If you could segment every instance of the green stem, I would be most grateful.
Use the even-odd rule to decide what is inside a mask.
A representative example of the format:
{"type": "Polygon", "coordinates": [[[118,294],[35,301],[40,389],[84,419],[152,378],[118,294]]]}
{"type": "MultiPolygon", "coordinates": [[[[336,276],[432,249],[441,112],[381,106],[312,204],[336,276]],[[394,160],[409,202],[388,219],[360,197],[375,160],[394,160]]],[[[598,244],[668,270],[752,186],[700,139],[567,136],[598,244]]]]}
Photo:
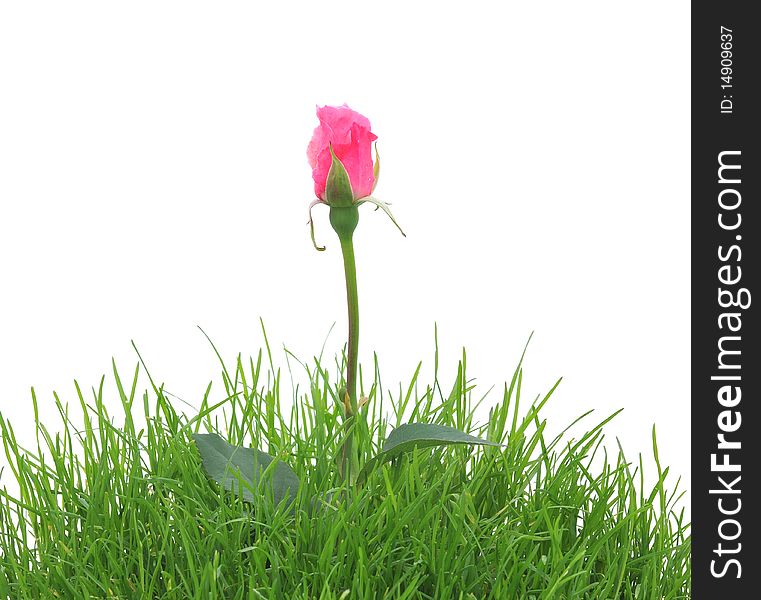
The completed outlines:
{"type": "Polygon", "coordinates": [[[348,240],[341,240],[341,247],[343,256],[345,273],[348,311],[348,345],[347,368],[347,391],[351,405],[352,413],[356,415],[358,402],[357,393],[357,371],[359,328],[359,314],[357,280],[353,241],[350,236],[348,240]]]}
{"type": "MultiPolygon", "coordinates": [[[[358,222],[358,210],[356,205],[345,207],[330,207],[330,221],[340,240],[344,264],[348,313],[348,334],[346,392],[349,399],[349,406],[345,402],[345,398],[339,398],[345,407],[346,413],[345,428],[350,429],[354,425],[358,412],[357,381],[359,329],[359,313],[356,266],[353,243],[353,234],[358,222]]],[[[342,450],[342,458],[341,469],[347,481],[352,482],[359,472],[359,459],[357,449],[354,444],[354,429],[347,435],[342,450]]]]}

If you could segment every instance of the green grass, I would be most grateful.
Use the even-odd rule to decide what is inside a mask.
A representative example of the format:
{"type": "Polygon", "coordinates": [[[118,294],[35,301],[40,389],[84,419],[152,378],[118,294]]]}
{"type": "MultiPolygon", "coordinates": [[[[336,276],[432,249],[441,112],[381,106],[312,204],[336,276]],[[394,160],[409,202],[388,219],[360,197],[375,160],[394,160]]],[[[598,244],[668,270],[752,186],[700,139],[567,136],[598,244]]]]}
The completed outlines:
{"type": "Polygon", "coordinates": [[[363,463],[374,455],[392,428],[411,420],[449,425],[507,445],[500,447],[422,449],[377,468],[362,487],[343,491],[336,460],[344,433],[336,389],[344,366],[338,361],[327,367],[316,359],[305,365],[288,356],[292,374],[276,369],[268,349],[222,370],[223,393],[207,389],[198,409],[191,409],[151,380],[148,392],[138,391],[141,362],[126,380],[113,370],[118,397],[108,398],[104,381],[89,393],[76,387],[78,399],[70,408],[56,397],[59,416],[46,425],[37,415],[36,439],[16,439],[11,423],[0,415],[0,433],[8,467],[2,474],[0,497],[0,598],[25,599],[153,598],[170,599],[346,598],[539,599],[688,599],[690,584],[689,527],[679,509],[678,481],[672,486],[660,465],[653,433],[654,459],[628,461],[612,441],[603,442],[604,424],[587,415],[559,438],[544,437],[551,392],[530,401],[520,395],[524,376],[520,364],[483,425],[476,422],[473,410],[481,400],[466,375],[466,355],[448,381],[440,381],[437,352],[433,382],[419,381],[420,365],[409,384],[389,390],[381,382],[377,362],[361,389],[370,398],[364,409],[370,435],[355,436],[363,463]],[[263,487],[260,501],[249,504],[222,490],[206,476],[190,435],[193,431],[216,431],[235,445],[254,445],[287,462],[302,480],[295,510],[273,504],[263,487]],[[655,473],[644,476],[643,465],[655,462],[655,473]],[[301,379],[309,383],[302,389],[290,382],[301,379]],[[119,407],[118,414],[109,414],[106,406],[119,407]]]}

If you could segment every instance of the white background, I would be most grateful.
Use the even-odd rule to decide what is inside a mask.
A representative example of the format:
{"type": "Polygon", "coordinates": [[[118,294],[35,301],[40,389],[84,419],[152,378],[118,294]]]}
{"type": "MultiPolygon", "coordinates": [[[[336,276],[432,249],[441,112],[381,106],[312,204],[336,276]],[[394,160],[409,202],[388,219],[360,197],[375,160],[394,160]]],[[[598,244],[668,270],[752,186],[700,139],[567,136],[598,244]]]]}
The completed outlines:
{"type": "MultiPolygon", "coordinates": [[[[330,356],[341,348],[345,334],[345,303],[339,247],[324,210],[317,209],[316,236],[329,250],[315,253],[306,224],[306,207],[314,195],[305,150],[315,124],[314,105],[346,103],[371,118],[384,165],[376,195],[392,205],[409,236],[403,239],[382,214],[363,207],[356,237],[362,318],[361,359],[367,362],[376,350],[387,387],[409,379],[420,359],[428,376],[432,367],[434,323],[438,323],[443,380],[452,381],[462,345],[482,391],[509,378],[529,333],[536,332],[527,357],[524,381],[526,399],[545,392],[559,375],[565,378],[546,414],[554,431],[592,407],[600,419],[622,406],[626,411],[608,428],[611,447],[617,435],[631,456],[650,453],[650,426],[658,427],[662,459],[689,484],[689,6],[686,2],[584,3],[369,3],[131,2],[2,3],[0,11],[0,410],[15,426],[18,438],[33,446],[29,387],[34,385],[45,414],[52,418],[53,391],[75,403],[74,378],[87,389],[110,371],[112,355],[127,378],[137,361],[129,340],[135,340],[157,380],[195,406],[210,379],[219,383],[217,360],[196,326],[201,324],[227,358],[256,352],[262,341],[258,319],[263,317],[279,363],[284,364],[283,344],[304,360],[319,352],[331,324],[337,322],[325,348],[330,356]]],[[[107,378],[108,399],[116,406],[114,382],[107,378]]]]}

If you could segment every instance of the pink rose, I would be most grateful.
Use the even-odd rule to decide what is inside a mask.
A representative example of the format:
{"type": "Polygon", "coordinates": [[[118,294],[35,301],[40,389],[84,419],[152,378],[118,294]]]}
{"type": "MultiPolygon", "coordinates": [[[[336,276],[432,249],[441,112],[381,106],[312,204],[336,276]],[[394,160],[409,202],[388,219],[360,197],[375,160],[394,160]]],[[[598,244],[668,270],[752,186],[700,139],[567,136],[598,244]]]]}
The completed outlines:
{"type": "Polygon", "coordinates": [[[332,164],[330,149],[331,145],[336,156],[343,165],[349,177],[353,195],[355,200],[371,195],[375,182],[374,168],[372,156],[372,144],[378,137],[371,132],[370,120],[345,105],[337,107],[331,106],[317,107],[317,114],[320,124],[315,130],[307,149],[307,157],[312,170],[315,193],[320,200],[325,200],[326,181],[332,164]]]}

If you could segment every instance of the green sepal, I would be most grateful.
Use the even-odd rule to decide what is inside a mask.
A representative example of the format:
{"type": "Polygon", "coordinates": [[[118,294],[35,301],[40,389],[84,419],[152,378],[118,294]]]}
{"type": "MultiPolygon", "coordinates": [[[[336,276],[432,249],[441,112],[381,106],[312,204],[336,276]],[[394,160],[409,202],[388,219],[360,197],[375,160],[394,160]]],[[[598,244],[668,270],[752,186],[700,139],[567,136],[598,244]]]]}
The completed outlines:
{"type": "Polygon", "coordinates": [[[349,176],[344,166],[334,153],[331,143],[330,150],[332,158],[332,164],[327,177],[325,195],[325,202],[332,207],[351,207],[354,203],[354,197],[349,176]]]}
{"type": "Polygon", "coordinates": [[[406,233],[402,229],[398,222],[397,222],[390,209],[389,204],[382,201],[372,196],[367,196],[358,200],[357,205],[360,205],[366,202],[372,204],[376,206],[376,210],[379,208],[383,210],[404,237],[406,237],[406,233]]]}
{"type": "Polygon", "coordinates": [[[326,246],[319,246],[316,241],[315,236],[314,228],[314,224],[312,216],[312,208],[318,204],[324,203],[319,199],[312,202],[309,207],[309,217],[308,224],[310,227],[310,231],[311,239],[316,250],[319,251],[324,251],[326,246]]]}

